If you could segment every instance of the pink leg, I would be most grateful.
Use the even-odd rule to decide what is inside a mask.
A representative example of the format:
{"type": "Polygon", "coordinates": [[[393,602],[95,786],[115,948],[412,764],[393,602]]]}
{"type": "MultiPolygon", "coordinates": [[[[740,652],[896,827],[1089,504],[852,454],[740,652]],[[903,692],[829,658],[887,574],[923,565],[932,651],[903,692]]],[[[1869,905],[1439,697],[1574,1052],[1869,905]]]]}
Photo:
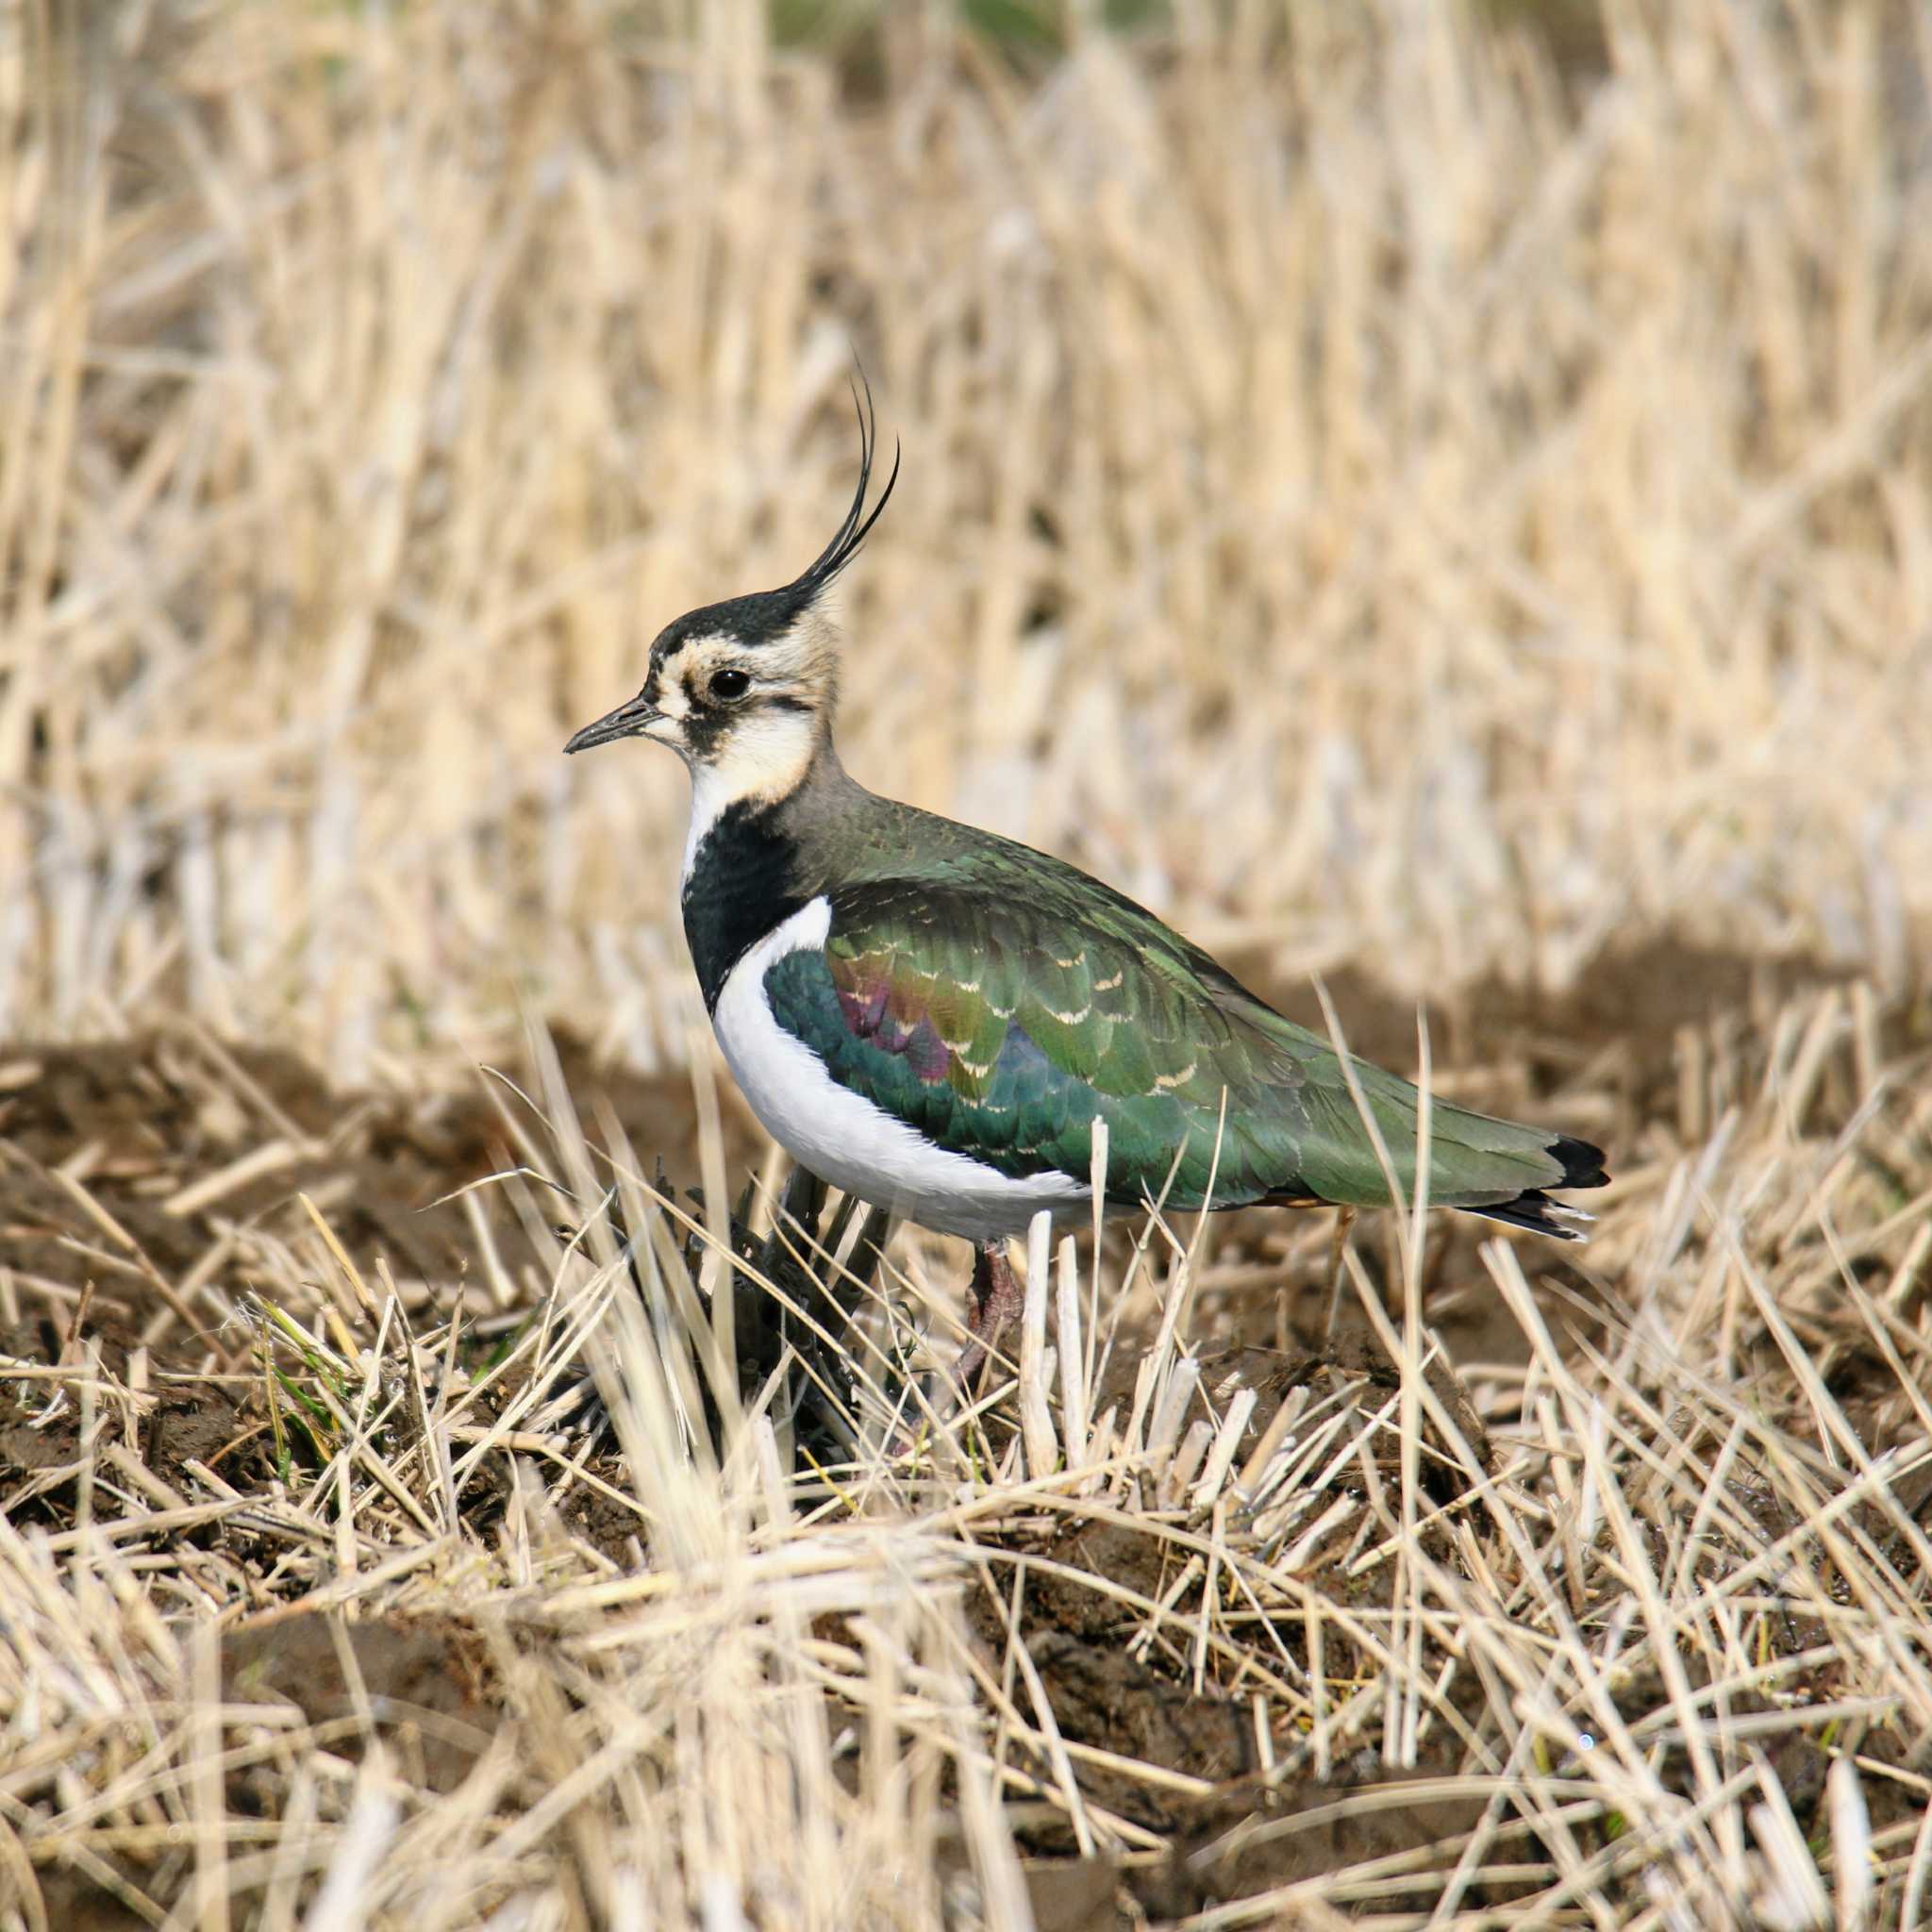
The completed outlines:
{"type": "Polygon", "coordinates": [[[1003,1240],[978,1244],[969,1293],[969,1310],[966,1327],[970,1338],[956,1365],[955,1380],[962,1390],[969,1390],[1006,1328],[1024,1311],[1024,1291],[1010,1265],[1003,1240]]]}

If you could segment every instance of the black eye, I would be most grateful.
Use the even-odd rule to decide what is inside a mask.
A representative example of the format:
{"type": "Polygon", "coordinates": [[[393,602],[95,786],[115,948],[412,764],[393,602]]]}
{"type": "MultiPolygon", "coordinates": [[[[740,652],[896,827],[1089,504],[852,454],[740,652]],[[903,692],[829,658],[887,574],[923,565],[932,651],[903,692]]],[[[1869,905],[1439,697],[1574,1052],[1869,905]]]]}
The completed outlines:
{"type": "Polygon", "coordinates": [[[722,669],[711,676],[708,687],[708,695],[712,700],[722,702],[734,702],[744,697],[750,689],[751,679],[746,672],[737,669],[722,669]]]}

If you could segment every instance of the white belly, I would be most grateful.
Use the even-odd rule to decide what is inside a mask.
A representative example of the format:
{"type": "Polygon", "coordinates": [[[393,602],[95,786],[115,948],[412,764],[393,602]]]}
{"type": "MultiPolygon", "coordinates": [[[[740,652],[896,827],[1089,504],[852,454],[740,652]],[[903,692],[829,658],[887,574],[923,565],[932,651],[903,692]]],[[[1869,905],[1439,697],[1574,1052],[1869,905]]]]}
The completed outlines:
{"type": "Polygon", "coordinates": [[[1017,1181],[969,1157],[934,1147],[911,1127],[835,1081],[818,1055],[774,1020],[763,986],[764,975],[774,960],[794,951],[822,949],[830,925],[830,901],[820,895],[777,927],[732,968],[713,1012],[713,1026],[734,1076],[765,1129],[802,1165],[830,1184],[941,1232],[984,1241],[1021,1232],[1042,1208],[1065,1217],[1086,1207],[1089,1186],[1058,1174],[1017,1181]]]}

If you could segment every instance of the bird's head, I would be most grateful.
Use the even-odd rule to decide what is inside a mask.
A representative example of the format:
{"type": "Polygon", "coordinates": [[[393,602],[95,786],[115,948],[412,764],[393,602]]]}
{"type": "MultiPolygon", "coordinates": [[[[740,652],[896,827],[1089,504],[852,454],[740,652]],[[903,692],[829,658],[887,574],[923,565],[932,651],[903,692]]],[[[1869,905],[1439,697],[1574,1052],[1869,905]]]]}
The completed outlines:
{"type": "Polygon", "coordinates": [[[884,508],[898,475],[898,458],[876,504],[865,508],[876,441],[868,392],[859,403],[860,461],[857,491],[839,531],[807,571],[785,587],[695,608],[666,626],[653,641],[644,683],[637,695],[574,734],[563,749],[571,754],[625,738],[643,737],[671,747],[684,758],[698,784],[716,801],[782,797],[809,763],[828,730],[837,694],[837,645],[833,627],[822,606],[825,591],[858,551],[884,508]]]}

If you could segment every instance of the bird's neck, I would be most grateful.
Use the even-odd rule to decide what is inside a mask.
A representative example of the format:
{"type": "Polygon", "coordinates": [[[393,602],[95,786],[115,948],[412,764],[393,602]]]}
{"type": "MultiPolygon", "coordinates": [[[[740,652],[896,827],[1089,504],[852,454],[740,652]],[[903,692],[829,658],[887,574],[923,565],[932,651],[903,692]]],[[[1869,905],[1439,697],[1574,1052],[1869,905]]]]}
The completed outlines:
{"type": "Polygon", "coordinates": [[[761,716],[745,718],[738,724],[720,757],[691,765],[691,808],[683,864],[683,879],[688,883],[710,833],[727,813],[739,808],[755,813],[785,802],[816,784],[824,766],[842,777],[831,741],[829,719],[821,712],[775,708],[761,716]]]}
{"type": "Polygon", "coordinates": [[[693,770],[692,812],[681,886],[681,903],[687,939],[708,1008],[713,1008],[731,970],[749,949],[825,887],[839,826],[875,801],[842,771],[827,730],[821,726],[816,742],[789,788],[772,795],[764,786],[731,785],[729,768],[700,767],[693,770]]]}

